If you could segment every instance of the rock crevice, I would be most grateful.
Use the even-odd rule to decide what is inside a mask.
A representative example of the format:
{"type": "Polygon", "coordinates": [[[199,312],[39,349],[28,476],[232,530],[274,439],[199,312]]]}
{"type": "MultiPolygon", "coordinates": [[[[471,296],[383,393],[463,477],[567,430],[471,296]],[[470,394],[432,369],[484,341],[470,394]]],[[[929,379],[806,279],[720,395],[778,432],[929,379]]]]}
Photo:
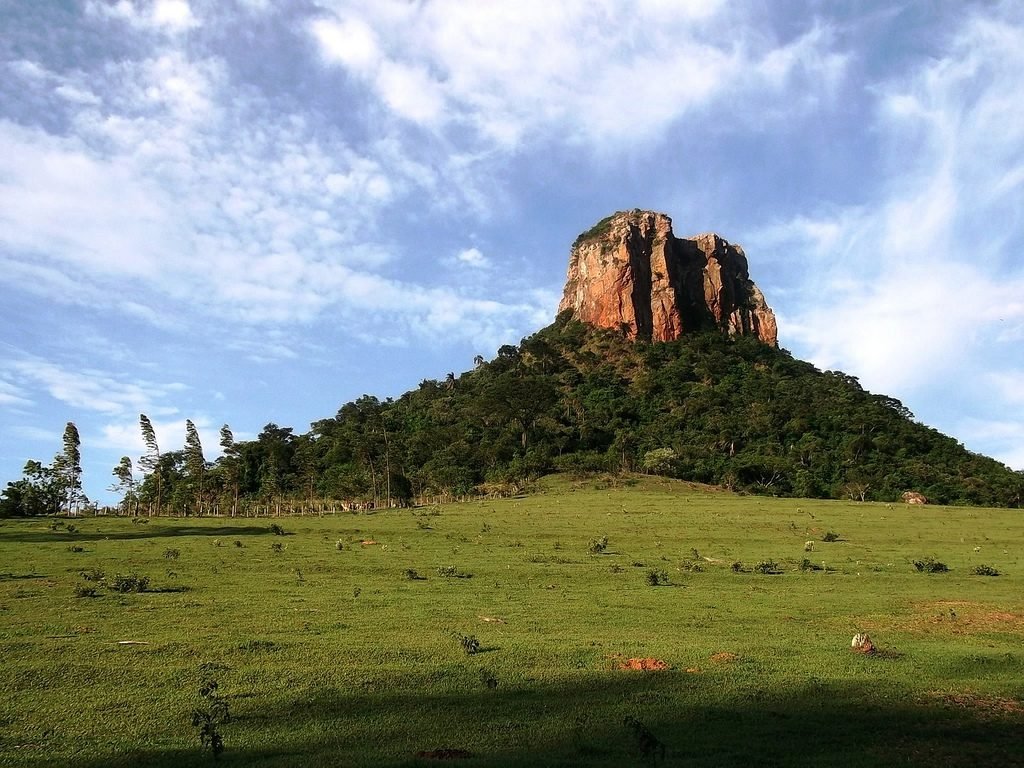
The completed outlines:
{"type": "Polygon", "coordinates": [[[746,256],[741,248],[712,233],[686,238],[675,238],[670,217],[660,213],[636,210],[613,215],[579,237],[572,248],[567,280],[559,312],[571,310],[575,318],[592,325],[619,330],[630,338],[657,341],[671,341],[690,331],[718,329],[731,335],[754,335],[766,344],[777,346],[777,329],[775,316],[758,287],[750,280],[746,256]]]}

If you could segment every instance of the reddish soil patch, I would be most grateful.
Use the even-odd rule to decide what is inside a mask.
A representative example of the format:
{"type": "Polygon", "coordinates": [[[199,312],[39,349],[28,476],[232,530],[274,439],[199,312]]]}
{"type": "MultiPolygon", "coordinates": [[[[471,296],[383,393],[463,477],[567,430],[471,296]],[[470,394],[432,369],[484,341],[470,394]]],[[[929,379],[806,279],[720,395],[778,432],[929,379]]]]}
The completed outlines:
{"type": "Polygon", "coordinates": [[[474,757],[472,753],[466,750],[460,749],[443,748],[433,750],[417,752],[415,756],[422,759],[447,760],[469,758],[474,757]]]}
{"type": "Polygon", "coordinates": [[[618,670],[651,671],[665,671],[671,668],[667,662],[653,657],[641,658],[632,658],[624,659],[619,656],[613,656],[613,669],[618,670]]]}

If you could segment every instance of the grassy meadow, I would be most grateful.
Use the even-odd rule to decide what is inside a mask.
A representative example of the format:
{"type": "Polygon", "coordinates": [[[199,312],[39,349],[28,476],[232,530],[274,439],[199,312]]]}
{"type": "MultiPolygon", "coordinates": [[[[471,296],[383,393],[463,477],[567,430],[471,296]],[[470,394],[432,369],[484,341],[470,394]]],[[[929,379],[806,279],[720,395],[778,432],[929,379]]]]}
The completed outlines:
{"type": "Polygon", "coordinates": [[[1024,512],[1003,510],[744,497],[676,482],[651,479],[575,481],[555,476],[524,498],[335,516],[268,519],[73,519],[54,531],[51,519],[0,520],[0,766],[173,766],[214,764],[213,755],[201,750],[192,712],[210,707],[197,691],[204,678],[215,678],[231,719],[220,725],[224,766],[637,765],[721,766],[1024,765],[1024,512]],[[150,579],[144,592],[115,592],[114,577],[133,573],[150,579]],[[858,632],[868,632],[878,649],[872,656],[850,652],[850,640],[858,632]],[[948,565],[949,572],[920,573],[912,562],[930,556],[948,565]],[[669,669],[638,672],[632,658],[669,669]],[[991,566],[1000,576],[974,575],[977,565],[991,566]]]}

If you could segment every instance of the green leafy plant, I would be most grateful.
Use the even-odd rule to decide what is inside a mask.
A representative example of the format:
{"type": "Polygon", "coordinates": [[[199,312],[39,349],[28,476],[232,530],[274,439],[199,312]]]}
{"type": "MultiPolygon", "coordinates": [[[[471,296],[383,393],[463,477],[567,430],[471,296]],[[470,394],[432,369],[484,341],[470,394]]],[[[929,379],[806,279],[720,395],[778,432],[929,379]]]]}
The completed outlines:
{"type": "Polygon", "coordinates": [[[78,598],[97,597],[97,589],[94,587],[86,584],[76,585],[74,592],[74,596],[78,598]]]}
{"type": "Polygon", "coordinates": [[[178,559],[180,556],[180,551],[175,548],[169,548],[164,551],[163,556],[166,559],[178,559]]]}
{"type": "Polygon", "coordinates": [[[800,570],[805,572],[810,571],[820,571],[824,570],[823,566],[814,563],[805,557],[800,564],[800,570]]]}
{"type": "Polygon", "coordinates": [[[608,545],[608,538],[606,534],[602,536],[591,540],[588,545],[588,552],[592,555],[596,555],[604,553],[607,549],[608,545]]]}
{"type": "Polygon", "coordinates": [[[126,593],[135,592],[139,593],[144,592],[148,589],[149,583],[149,576],[141,576],[133,572],[129,574],[117,574],[109,581],[108,586],[111,590],[121,593],[126,593]]]}
{"type": "Polygon", "coordinates": [[[1001,576],[1000,572],[995,568],[991,566],[983,564],[974,566],[971,571],[974,575],[983,576],[1001,576]]]}
{"type": "Polygon", "coordinates": [[[761,574],[770,575],[782,573],[778,563],[772,560],[767,560],[760,562],[754,566],[754,571],[761,574]]]}
{"type": "Polygon", "coordinates": [[[219,728],[224,724],[230,722],[230,715],[227,701],[219,695],[219,683],[211,677],[205,676],[201,679],[198,691],[200,704],[193,710],[191,720],[192,726],[197,729],[201,750],[210,752],[215,761],[219,759],[224,750],[224,741],[219,728]]]}
{"type": "Polygon", "coordinates": [[[283,544],[280,542],[272,542],[270,547],[275,553],[279,553],[283,551],[283,544]]]}
{"type": "Polygon", "coordinates": [[[739,573],[743,572],[744,568],[742,562],[738,561],[734,561],[730,566],[731,571],[734,573],[739,573]]]}
{"type": "Polygon", "coordinates": [[[828,531],[823,535],[822,540],[824,542],[834,542],[840,540],[840,535],[836,532],[832,531],[828,531]]]}
{"type": "Polygon", "coordinates": [[[948,572],[949,568],[946,564],[931,557],[928,557],[913,561],[914,567],[918,572],[933,573],[941,573],[948,572]]]}
{"type": "Polygon", "coordinates": [[[648,585],[653,587],[667,585],[669,582],[668,574],[663,570],[655,569],[650,569],[645,576],[645,580],[648,585]]]}
{"type": "Polygon", "coordinates": [[[276,523],[272,523],[269,529],[274,535],[281,536],[287,535],[285,530],[280,524],[276,523]]]}

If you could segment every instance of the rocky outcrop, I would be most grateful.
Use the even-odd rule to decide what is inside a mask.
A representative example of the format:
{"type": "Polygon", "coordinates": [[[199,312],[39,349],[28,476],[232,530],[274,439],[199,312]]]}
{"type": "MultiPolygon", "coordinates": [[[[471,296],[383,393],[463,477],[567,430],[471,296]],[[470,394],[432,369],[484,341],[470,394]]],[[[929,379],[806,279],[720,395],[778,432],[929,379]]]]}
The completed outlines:
{"type": "Polygon", "coordinates": [[[753,335],[772,347],[778,345],[775,315],[750,277],[744,250],[713,233],[687,238],[675,238],[670,217],[660,213],[636,210],[612,215],[578,238],[572,248],[566,286],[558,312],[570,310],[577,319],[596,326],[620,330],[630,338],[658,341],[674,340],[687,331],[718,329],[731,335],[753,335]]]}

